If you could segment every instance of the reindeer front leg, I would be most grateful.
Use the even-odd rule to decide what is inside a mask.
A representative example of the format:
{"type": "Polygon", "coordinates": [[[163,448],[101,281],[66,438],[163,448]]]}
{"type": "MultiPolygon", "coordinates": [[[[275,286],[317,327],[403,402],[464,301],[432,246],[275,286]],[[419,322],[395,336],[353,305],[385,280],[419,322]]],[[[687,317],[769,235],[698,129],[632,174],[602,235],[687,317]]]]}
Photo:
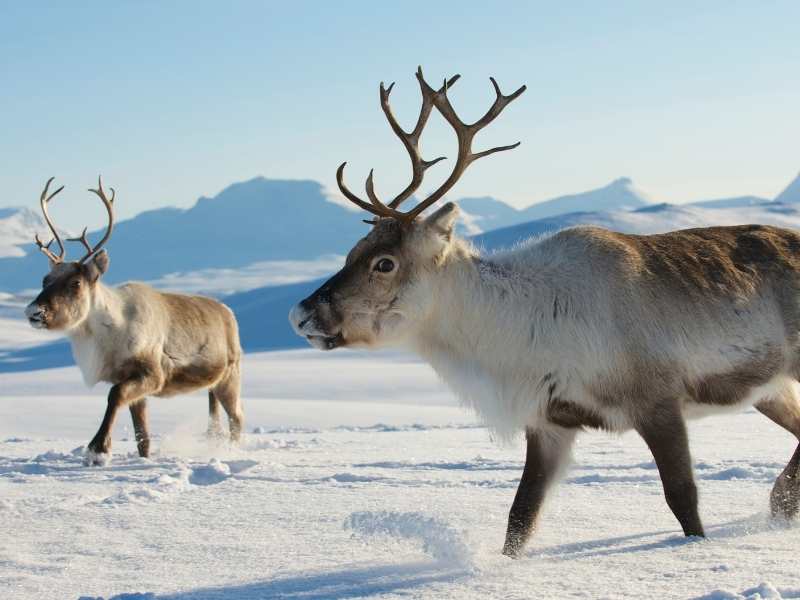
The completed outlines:
{"type": "Polygon", "coordinates": [[[698,511],[698,497],[692,469],[692,463],[685,423],[677,402],[667,402],[655,408],[651,417],[643,421],[636,429],[648,446],[654,458],[661,478],[664,494],[668,505],[679,522],[686,536],[704,537],[704,532],[698,511]]]}
{"type": "Polygon", "coordinates": [[[507,531],[503,554],[513,558],[517,558],[534,529],[538,515],[547,491],[570,456],[570,449],[578,429],[567,429],[550,425],[546,430],[526,430],[527,448],[525,466],[514,501],[509,514],[507,531]]]}
{"type": "Polygon", "coordinates": [[[88,446],[87,450],[86,463],[90,465],[101,465],[108,463],[111,446],[111,433],[118,411],[128,405],[143,399],[147,395],[157,391],[160,387],[160,378],[157,372],[149,370],[141,369],[139,373],[124,381],[113,386],[109,392],[107,407],[103,420],[98,431],[88,446]]]}

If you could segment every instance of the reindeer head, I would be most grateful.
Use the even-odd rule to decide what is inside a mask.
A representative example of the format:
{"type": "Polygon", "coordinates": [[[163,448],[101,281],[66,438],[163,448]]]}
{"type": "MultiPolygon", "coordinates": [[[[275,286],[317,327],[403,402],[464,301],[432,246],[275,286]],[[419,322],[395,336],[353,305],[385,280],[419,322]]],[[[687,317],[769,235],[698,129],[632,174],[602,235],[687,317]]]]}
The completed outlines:
{"type": "Polygon", "coordinates": [[[412,181],[404,190],[387,204],[378,199],[374,187],[372,170],[366,181],[367,202],[352,193],[345,184],[343,178],[345,162],[337,170],[337,181],[341,192],[359,207],[375,215],[376,219],[367,222],[374,227],[350,252],[344,267],[310,296],[292,307],[289,318],[296,332],[317,348],[328,350],[345,346],[377,346],[398,343],[424,322],[436,300],[428,284],[446,264],[449,256],[464,251],[464,245],[454,237],[453,228],[459,211],[454,204],[448,203],[427,218],[421,216],[422,212],[444,196],[449,191],[472,162],[490,154],[515,148],[520,143],[472,153],[473,137],[496,118],[507,105],[525,91],[525,85],[509,96],[502,94],[496,81],[491,78],[497,97],[484,116],[472,124],[466,124],[458,117],[447,96],[448,89],[459,79],[459,74],[445,81],[440,89],[434,90],[425,81],[420,67],[416,74],[422,92],[422,106],[416,125],[409,134],[400,127],[391,110],[388,98],[394,84],[386,88],[380,83],[381,106],[392,129],[406,148],[412,162],[412,181]],[[434,106],[454,130],[458,140],[458,157],[450,176],[429,196],[407,213],[396,208],[418,189],[428,168],[445,158],[441,157],[428,161],[421,158],[419,147],[421,134],[434,106]]]}
{"type": "Polygon", "coordinates": [[[90,245],[86,236],[88,230],[84,229],[80,237],[65,240],[81,242],[87,253],[77,261],[65,262],[66,249],[49,215],[47,207],[50,201],[62,190],[63,186],[48,195],[48,189],[54,178],[50,178],[41,194],[40,203],[44,217],[54,237],[47,244],[43,244],[37,234],[35,241],[40,250],[49,258],[50,270],[43,280],[42,291],[26,308],[25,313],[31,325],[35,328],[58,330],[69,330],[81,324],[87,316],[92,305],[92,299],[99,277],[108,270],[109,260],[107,253],[102,248],[110,237],[113,227],[113,203],[115,195],[112,187],[110,199],[106,195],[99,178],[98,189],[91,189],[102,201],[108,213],[109,221],[105,235],[95,247],[90,245]],[[58,255],[51,251],[50,247],[55,240],[60,250],[58,255]]]}

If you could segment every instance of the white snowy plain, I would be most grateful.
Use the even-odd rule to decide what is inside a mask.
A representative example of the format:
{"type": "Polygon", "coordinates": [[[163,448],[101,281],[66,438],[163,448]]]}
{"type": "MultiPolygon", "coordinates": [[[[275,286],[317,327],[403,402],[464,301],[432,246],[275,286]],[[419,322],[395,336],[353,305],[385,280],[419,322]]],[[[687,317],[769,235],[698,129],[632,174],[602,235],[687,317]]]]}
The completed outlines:
{"type": "MultiPolygon", "coordinates": [[[[800,526],[770,520],[767,499],[773,481],[794,451],[796,440],[754,411],[693,422],[690,431],[707,540],[685,540],[664,501],[657,471],[644,443],[635,435],[581,434],[572,467],[552,492],[534,538],[519,561],[500,555],[508,512],[523,465],[524,443],[501,446],[461,408],[425,365],[399,354],[340,352],[324,354],[312,350],[248,355],[244,362],[243,398],[248,432],[239,448],[212,444],[203,437],[207,401],[203,394],[148,401],[155,451],[150,460],[137,457],[128,413],[121,415],[115,429],[112,461],[105,467],[83,467],[82,447],[95,432],[104,411],[106,387],[86,390],[76,368],[2,375],[0,390],[0,577],[0,597],[6,599],[205,600],[363,598],[700,598],[711,600],[746,598],[800,598],[800,526]]],[[[12,331],[16,343],[26,342],[22,329],[12,331]]]]}

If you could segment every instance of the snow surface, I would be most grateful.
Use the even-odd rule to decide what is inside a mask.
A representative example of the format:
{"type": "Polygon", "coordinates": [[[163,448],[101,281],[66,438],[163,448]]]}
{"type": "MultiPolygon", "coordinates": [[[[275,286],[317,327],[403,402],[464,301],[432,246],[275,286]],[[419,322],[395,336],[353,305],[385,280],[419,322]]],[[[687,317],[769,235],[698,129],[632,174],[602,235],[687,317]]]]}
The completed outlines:
{"type": "Polygon", "coordinates": [[[202,394],[149,401],[155,452],[150,461],[137,457],[128,414],[121,415],[115,430],[112,462],[94,469],[82,465],[82,446],[95,433],[104,409],[106,388],[85,389],[75,367],[4,375],[0,387],[0,531],[0,596],[4,599],[193,599],[238,600],[256,598],[705,598],[800,598],[800,526],[771,521],[766,513],[770,486],[795,448],[795,440],[755,411],[693,422],[691,437],[707,541],[686,541],[664,502],[656,468],[643,442],[635,435],[582,434],[576,447],[574,465],[550,496],[537,535],[519,561],[500,555],[507,514],[522,467],[523,442],[500,446],[445,391],[427,366],[400,354],[303,351],[246,355],[244,363],[244,404],[248,433],[239,448],[211,444],[204,439],[206,400],[202,394]]]}

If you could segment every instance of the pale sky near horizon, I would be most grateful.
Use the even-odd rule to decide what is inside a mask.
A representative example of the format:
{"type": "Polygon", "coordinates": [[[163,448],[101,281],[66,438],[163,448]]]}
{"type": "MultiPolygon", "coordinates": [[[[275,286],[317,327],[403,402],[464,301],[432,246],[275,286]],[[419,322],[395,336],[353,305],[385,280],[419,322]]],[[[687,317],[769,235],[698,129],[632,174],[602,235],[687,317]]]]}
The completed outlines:
{"type": "MultiPolygon", "coordinates": [[[[491,195],[518,206],[601,186],[626,175],[655,201],[676,202],[748,194],[775,197],[800,170],[800,83],[798,79],[800,2],[467,2],[205,2],[201,1],[27,2],[0,0],[0,206],[37,206],[39,191],[50,174],[69,187],[54,212],[67,228],[103,222],[102,208],[84,192],[101,171],[107,184],[117,188],[120,218],[165,205],[190,206],[200,195],[213,196],[231,183],[256,177],[317,180],[335,192],[335,168],[347,159],[350,188],[360,192],[369,169],[374,166],[377,191],[387,196],[405,186],[410,175],[407,155],[387,125],[378,104],[377,83],[397,81],[391,102],[407,130],[417,117],[419,94],[413,71],[421,63],[431,84],[457,72],[463,76],[450,93],[454,106],[468,121],[479,117],[494,98],[488,75],[494,75],[506,93],[525,83],[529,89],[476,139],[476,148],[522,141],[520,148],[475,162],[450,197],[491,195]]],[[[439,118],[431,120],[423,156],[454,155],[454,136],[439,118]]],[[[449,172],[445,162],[430,170],[421,192],[432,190],[449,172]]]]}

